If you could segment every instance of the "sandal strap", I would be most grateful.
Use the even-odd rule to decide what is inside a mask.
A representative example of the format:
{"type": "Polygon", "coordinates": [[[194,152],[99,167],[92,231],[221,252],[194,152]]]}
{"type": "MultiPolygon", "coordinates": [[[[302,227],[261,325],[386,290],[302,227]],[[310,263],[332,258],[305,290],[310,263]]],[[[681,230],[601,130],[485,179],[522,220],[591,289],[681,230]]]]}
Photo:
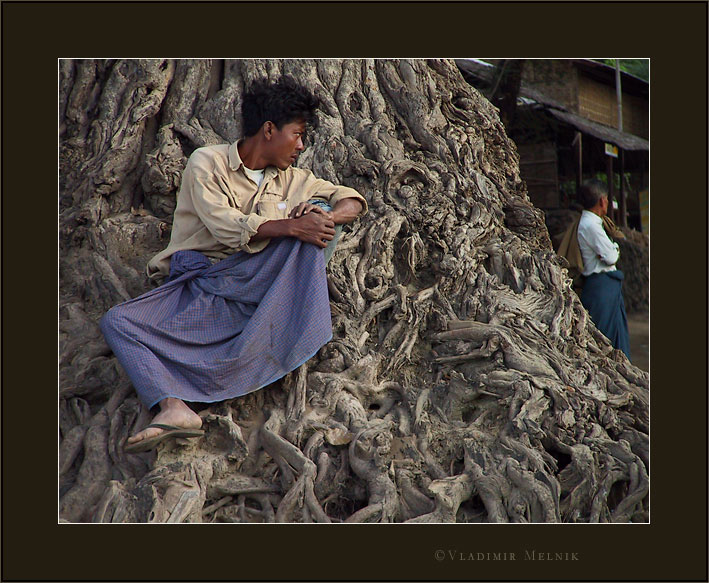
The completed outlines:
{"type": "Polygon", "coordinates": [[[188,428],[186,428],[178,427],[170,425],[158,423],[154,423],[147,426],[146,425],[146,429],[152,427],[167,430],[184,430],[188,428]]]}

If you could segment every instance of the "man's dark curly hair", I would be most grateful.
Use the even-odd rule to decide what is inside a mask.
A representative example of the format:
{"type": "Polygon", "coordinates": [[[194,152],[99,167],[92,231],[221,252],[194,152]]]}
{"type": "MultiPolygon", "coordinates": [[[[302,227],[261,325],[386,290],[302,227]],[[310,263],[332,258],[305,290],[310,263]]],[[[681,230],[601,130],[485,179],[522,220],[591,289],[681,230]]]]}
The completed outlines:
{"type": "Polygon", "coordinates": [[[284,124],[299,120],[305,120],[307,128],[314,129],[317,125],[317,118],[315,112],[320,102],[310,91],[298,83],[293,78],[285,76],[274,83],[263,80],[254,82],[244,94],[242,105],[242,119],[244,136],[254,136],[266,121],[272,121],[280,131],[284,124]]]}

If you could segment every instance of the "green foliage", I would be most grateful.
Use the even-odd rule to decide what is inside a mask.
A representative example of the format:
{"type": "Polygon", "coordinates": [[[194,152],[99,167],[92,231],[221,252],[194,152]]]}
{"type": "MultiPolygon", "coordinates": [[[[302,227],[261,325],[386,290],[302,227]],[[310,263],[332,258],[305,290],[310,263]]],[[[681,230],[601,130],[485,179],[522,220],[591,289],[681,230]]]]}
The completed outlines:
{"type": "MultiPolygon", "coordinates": [[[[624,187],[626,192],[629,193],[633,191],[632,182],[632,172],[626,172],[623,174],[624,182],[624,187]]],[[[607,174],[604,172],[596,172],[592,177],[599,180],[604,183],[607,188],[608,183],[607,174]]],[[[620,188],[620,173],[614,171],[613,175],[614,187],[615,193],[619,192],[620,188]]]]}
{"type": "MultiPolygon", "coordinates": [[[[620,70],[640,78],[646,81],[649,81],[649,59],[620,59],[620,70]]],[[[593,59],[614,68],[616,64],[616,59],[593,59]]]]}

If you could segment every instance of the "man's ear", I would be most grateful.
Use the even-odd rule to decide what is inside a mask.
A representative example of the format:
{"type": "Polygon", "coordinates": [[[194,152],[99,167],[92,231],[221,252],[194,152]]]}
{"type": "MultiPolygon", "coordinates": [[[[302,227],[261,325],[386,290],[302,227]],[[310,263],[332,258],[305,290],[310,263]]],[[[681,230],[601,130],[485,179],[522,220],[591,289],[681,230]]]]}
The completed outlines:
{"type": "Polygon", "coordinates": [[[270,140],[273,134],[274,128],[275,130],[275,125],[274,123],[270,121],[266,121],[263,125],[262,127],[262,131],[264,136],[266,140],[270,140]]]}

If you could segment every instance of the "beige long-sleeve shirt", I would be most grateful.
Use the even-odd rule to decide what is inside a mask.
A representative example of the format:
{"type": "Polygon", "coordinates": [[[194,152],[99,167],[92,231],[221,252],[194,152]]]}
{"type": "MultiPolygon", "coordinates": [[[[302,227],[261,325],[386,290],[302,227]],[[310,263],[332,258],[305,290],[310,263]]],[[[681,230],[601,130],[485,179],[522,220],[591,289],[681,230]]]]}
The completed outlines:
{"type": "Polygon", "coordinates": [[[211,258],[222,259],[239,250],[251,253],[260,252],[269,242],[269,238],[251,244],[250,240],[262,224],[270,220],[287,218],[292,209],[302,202],[315,198],[328,202],[333,208],[338,201],[347,198],[356,198],[363,203],[363,215],[368,209],[364,198],[352,188],[337,185],[314,176],[311,171],[292,167],[283,170],[267,166],[261,186],[257,186],[246,174],[237,147],[237,141],[230,145],[226,144],[198,148],[190,157],[184,171],[175,209],[171,239],[168,247],[150,260],[147,267],[149,278],[168,276],[171,256],[179,250],[196,250],[211,258]]]}

